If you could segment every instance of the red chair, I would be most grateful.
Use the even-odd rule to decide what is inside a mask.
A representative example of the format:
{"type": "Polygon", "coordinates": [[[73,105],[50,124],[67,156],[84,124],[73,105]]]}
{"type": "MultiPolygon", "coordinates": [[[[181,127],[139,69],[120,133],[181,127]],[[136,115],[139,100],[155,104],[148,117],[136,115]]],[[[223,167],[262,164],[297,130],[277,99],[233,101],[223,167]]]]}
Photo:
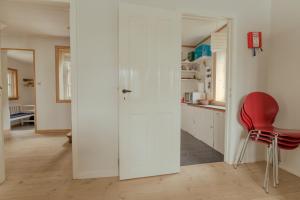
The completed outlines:
{"type": "Polygon", "coordinates": [[[247,137],[241,150],[237,158],[238,158],[235,164],[235,169],[241,163],[245,153],[249,139],[256,142],[262,143],[267,145],[268,149],[267,158],[267,162],[264,185],[265,191],[268,192],[269,174],[269,169],[270,161],[273,160],[273,178],[275,187],[279,184],[278,173],[278,148],[287,150],[291,150],[297,148],[300,143],[300,130],[294,130],[280,129],[273,126],[276,116],[279,110],[279,106],[275,99],[271,96],[265,93],[261,92],[253,92],[248,95],[244,100],[240,113],[240,122],[247,131],[248,133],[247,137]]]}
{"type": "Polygon", "coordinates": [[[245,141],[241,151],[234,167],[237,168],[237,167],[241,162],[244,156],[247,146],[249,139],[253,140],[253,141],[265,144],[268,146],[267,159],[268,162],[267,163],[265,176],[264,185],[265,191],[268,192],[269,176],[269,166],[272,150],[271,151],[272,144],[272,140],[268,139],[270,138],[264,139],[261,134],[258,134],[256,130],[254,128],[251,120],[247,114],[244,111],[243,107],[241,108],[240,117],[240,121],[241,123],[248,132],[248,135],[245,141]]]}

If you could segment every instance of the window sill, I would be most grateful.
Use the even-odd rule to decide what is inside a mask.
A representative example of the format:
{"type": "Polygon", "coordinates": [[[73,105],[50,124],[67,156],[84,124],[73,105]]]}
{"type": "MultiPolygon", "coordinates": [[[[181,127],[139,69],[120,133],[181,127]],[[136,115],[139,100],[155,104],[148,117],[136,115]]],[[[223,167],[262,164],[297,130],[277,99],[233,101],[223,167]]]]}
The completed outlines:
{"type": "Polygon", "coordinates": [[[71,100],[56,100],[56,103],[71,103],[71,100]]]}
{"type": "Polygon", "coordinates": [[[12,97],[10,98],[8,99],[10,100],[19,100],[19,97],[12,97]]]}

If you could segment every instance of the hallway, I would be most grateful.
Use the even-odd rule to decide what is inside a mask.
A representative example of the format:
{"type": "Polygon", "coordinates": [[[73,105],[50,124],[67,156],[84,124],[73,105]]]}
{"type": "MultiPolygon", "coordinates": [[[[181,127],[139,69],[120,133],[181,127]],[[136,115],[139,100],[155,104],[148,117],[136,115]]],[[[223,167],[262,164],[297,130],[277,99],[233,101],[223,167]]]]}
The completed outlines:
{"type": "Polygon", "coordinates": [[[31,131],[14,132],[10,135],[6,133],[5,144],[7,175],[7,180],[4,184],[0,186],[0,194],[1,200],[81,200],[85,199],[92,200],[96,199],[107,200],[164,200],[168,199],[172,200],[193,199],[233,200],[248,199],[262,200],[277,199],[299,199],[300,178],[280,170],[281,184],[279,188],[275,190],[270,186],[270,193],[268,196],[261,187],[265,167],[264,163],[242,165],[238,170],[234,170],[232,166],[222,163],[205,164],[182,167],[180,174],[170,175],[123,181],[119,182],[117,177],[83,180],[72,180],[71,159],[71,146],[64,135],[51,134],[45,135],[34,135],[31,131]]]}
{"type": "Polygon", "coordinates": [[[41,197],[40,195],[47,196],[57,189],[54,189],[57,187],[61,187],[66,182],[71,180],[72,174],[71,144],[68,143],[65,135],[59,134],[38,135],[33,133],[33,130],[27,130],[23,131],[13,131],[5,134],[5,146],[6,168],[6,174],[7,178],[5,183],[0,186],[0,199],[46,199],[41,197]]]}

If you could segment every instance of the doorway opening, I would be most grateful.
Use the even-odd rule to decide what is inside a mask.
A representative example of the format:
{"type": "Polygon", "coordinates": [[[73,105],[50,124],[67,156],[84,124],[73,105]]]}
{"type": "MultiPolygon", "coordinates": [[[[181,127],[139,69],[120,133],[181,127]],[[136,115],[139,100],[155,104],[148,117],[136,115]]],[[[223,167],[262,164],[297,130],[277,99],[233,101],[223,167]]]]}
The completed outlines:
{"type": "Polygon", "coordinates": [[[16,2],[6,1],[0,1],[0,7],[8,13],[14,13],[14,18],[4,14],[1,19],[8,26],[1,31],[1,72],[0,83],[2,88],[1,101],[1,113],[2,117],[1,122],[2,126],[0,132],[4,132],[4,137],[5,171],[6,180],[9,184],[13,184],[16,179],[11,179],[11,177],[16,177],[21,180],[24,175],[34,177],[39,173],[52,174],[59,173],[64,168],[61,178],[72,178],[72,159],[71,128],[71,94],[70,90],[71,84],[70,36],[69,11],[69,3],[58,4],[54,2],[46,5],[43,5],[38,2],[18,2],[16,7],[16,2]],[[24,23],[24,16],[29,23],[24,23]],[[36,13],[31,12],[36,9],[36,13]]]}
{"type": "Polygon", "coordinates": [[[13,132],[18,131],[36,131],[36,105],[35,82],[35,50],[29,49],[3,48],[5,49],[1,49],[2,71],[2,76],[5,98],[3,98],[3,130],[9,130],[13,132]]]}
{"type": "Polygon", "coordinates": [[[207,163],[220,162],[224,162],[225,144],[225,124],[227,88],[227,67],[229,32],[229,19],[204,18],[200,17],[182,16],[182,22],[181,77],[181,166],[207,163]]]}

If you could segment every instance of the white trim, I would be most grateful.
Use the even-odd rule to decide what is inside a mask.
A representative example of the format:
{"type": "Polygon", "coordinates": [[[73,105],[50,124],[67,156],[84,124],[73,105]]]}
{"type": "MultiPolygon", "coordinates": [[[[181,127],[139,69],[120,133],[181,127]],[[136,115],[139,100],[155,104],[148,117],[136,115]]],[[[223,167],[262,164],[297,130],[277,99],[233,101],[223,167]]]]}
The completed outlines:
{"type": "Polygon", "coordinates": [[[282,164],[279,166],[279,168],[284,170],[290,173],[299,177],[300,177],[300,173],[299,170],[296,170],[286,165],[282,164]]]}
{"type": "Polygon", "coordinates": [[[118,172],[115,170],[96,170],[96,171],[80,172],[78,172],[74,178],[75,179],[86,179],[97,178],[110,177],[114,177],[118,176],[118,172]]]}
{"type": "MultiPolygon", "coordinates": [[[[0,116],[0,184],[4,182],[6,177],[5,168],[4,148],[4,139],[3,122],[3,113],[2,109],[3,97],[3,89],[1,89],[0,92],[0,111],[1,109],[0,116]]],[[[0,21],[0,49],[1,47],[1,30],[3,29],[3,25],[0,21]]],[[[1,58],[2,56],[0,52],[0,73],[2,77],[2,70],[3,72],[1,65],[1,58]]],[[[2,78],[1,76],[0,79],[0,86],[3,87],[2,78]]]]}
{"type": "Polygon", "coordinates": [[[228,39],[227,50],[228,56],[227,54],[226,75],[226,82],[227,80],[226,87],[226,100],[227,106],[225,116],[225,137],[224,162],[225,162],[229,164],[233,164],[234,162],[234,152],[232,156],[230,150],[231,142],[231,138],[234,137],[231,133],[232,133],[231,128],[231,124],[232,108],[232,79],[232,68],[233,50],[232,52],[233,44],[233,19],[227,18],[228,22],[227,26],[228,32],[228,39]]]}
{"type": "Polygon", "coordinates": [[[79,170],[78,155],[78,102],[78,82],[76,66],[78,54],[77,51],[77,40],[78,42],[77,36],[78,28],[76,23],[77,19],[77,11],[78,7],[77,4],[77,0],[71,0],[70,5],[70,42],[71,58],[72,68],[71,72],[72,82],[72,102],[71,106],[72,114],[72,160],[73,174],[73,178],[86,178],[82,175],[84,174],[79,174],[79,170]]]}
{"type": "Polygon", "coordinates": [[[187,19],[212,21],[213,20],[227,20],[228,22],[227,26],[228,28],[228,39],[227,52],[226,75],[226,103],[225,122],[225,126],[224,157],[224,162],[228,163],[229,164],[233,164],[234,162],[234,152],[230,152],[231,140],[232,142],[231,138],[234,137],[231,133],[231,121],[232,111],[231,107],[232,103],[231,93],[232,89],[232,61],[233,53],[232,55],[233,39],[233,28],[232,30],[233,24],[233,18],[225,17],[220,17],[198,16],[194,14],[188,15],[190,14],[182,14],[182,18],[187,18],[187,19]]]}

